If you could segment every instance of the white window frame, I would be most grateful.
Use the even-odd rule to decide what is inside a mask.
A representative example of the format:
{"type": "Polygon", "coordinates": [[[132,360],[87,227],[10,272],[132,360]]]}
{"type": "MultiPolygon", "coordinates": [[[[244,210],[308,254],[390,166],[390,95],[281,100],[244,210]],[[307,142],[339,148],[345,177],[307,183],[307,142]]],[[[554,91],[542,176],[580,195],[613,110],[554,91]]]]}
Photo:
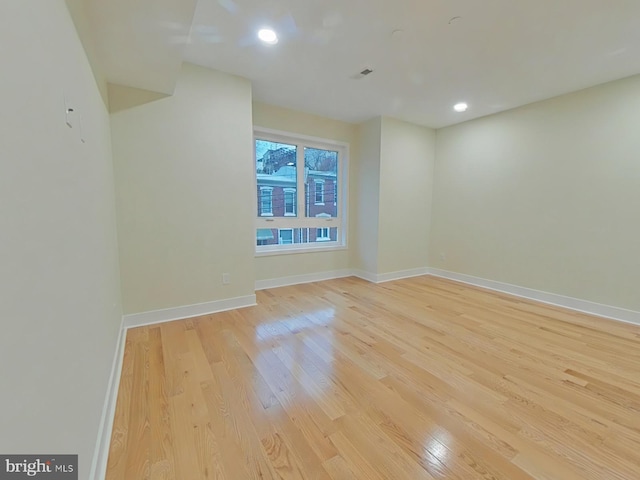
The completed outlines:
{"type": "MultiPolygon", "coordinates": [[[[297,197],[295,203],[296,216],[288,215],[277,217],[255,214],[256,220],[255,229],[321,228],[338,228],[337,239],[303,244],[266,245],[256,246],[256,256],[261,256],[333,250],[343,250],[347,248],[348,213],[348,178],[349,144],[333,140],[295,134],[256,126],[254,130],[254,165],[256,164],[255,153],[255,140],[265,140],[297,146],[297,197]],[[338,151],[337,193],[341,199],[339,203],[336,217],[319,216],[315,217],[305,217],[305,210],[299,206],[305,206],[305,187],[306,173],[304,158],[304,147],[338,151]]],[[[326,200],[326,196],[323,188],[323,200],[326,200]]],[[[315,204],[315,191],[313,201],[308,203],[315,204]]],[[[253,176],[257,187],[257,176],[253,176]]]]}
{"type": "Polygon", "coordinates": [[[289,188],[285,187],[283,190],[283,197],[284,216],[294,217],[297,216],[297,203],[296,188],[289,188]],[[292,202],[293,212],[289,213],[287,211],[287,194],[293,194],[291,198],[292,198],[292,202]]]}
{"type": "Polygon", "coordinates": [[[260,216],[265,217],[273,217],[273,187],[269,187],[261,186],[260,189],[260,216]],[[265,212],[263,208],[263,198],[264,192],[268,192],[270,200],[269,199],[270,212],[265,212]]]}
{"type": "Polygon", "coordinates": [[[325,186],[325,181],[321,179],[316,179],[312,182],[314,182],[314,204],[317,205],[325,205],[324,198],[325,198],[325,194],[324,190],[325,186]],[[318,201],[318,193],[320,193],[320,201],[318,201]]]}

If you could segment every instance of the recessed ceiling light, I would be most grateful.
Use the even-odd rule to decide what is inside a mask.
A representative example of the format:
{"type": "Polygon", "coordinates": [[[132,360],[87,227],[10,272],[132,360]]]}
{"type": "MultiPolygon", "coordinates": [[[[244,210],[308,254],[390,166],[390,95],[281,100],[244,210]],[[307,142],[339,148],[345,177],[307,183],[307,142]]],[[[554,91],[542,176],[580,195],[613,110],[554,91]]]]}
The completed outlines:
{"type": "Polygon", "coordinates": [[[458,103],[453,107],[455,111],[460,113],[465,112],[468,108],[468,104],[464,102],[460,102],[462,103],[458,103]]]}
{"type": "Polygon", "coordinates": [[[259,30],[258,34],[258,38],[265,43],[272,45],[276,44],[278,43],[278,39],[277,35],[275,31],[271,29],[266,28],[264,29],[259,30]]]}

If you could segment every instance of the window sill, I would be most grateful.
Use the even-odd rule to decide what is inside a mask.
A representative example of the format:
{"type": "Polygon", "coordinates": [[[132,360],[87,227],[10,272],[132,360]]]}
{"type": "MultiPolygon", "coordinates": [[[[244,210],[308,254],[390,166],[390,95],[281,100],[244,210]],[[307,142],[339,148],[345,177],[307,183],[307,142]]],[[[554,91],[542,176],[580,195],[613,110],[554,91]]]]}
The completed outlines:
{"type": "Polygon", "coordinates": [[[295,254],[317,253],[335,251],[346,250],[349,248],[345,245],[340,244],[332,245],[325,245],[321,243],[320,245],[314,246],[305,245],[301,247],[291,247],[275,249],[263,249],[255,251],[255,257],[274,256],[280,255],[295,254]]]}

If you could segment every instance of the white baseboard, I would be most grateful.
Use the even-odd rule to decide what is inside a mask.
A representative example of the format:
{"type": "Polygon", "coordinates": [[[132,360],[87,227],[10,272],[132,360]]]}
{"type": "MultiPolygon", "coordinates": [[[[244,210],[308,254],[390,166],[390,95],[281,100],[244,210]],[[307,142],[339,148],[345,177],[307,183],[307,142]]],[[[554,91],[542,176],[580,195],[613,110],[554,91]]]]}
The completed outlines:
{"type": "Polygon", "coordinates": [[[116,345],[116,348],[106,392],[105,400],[98,431],[98,436],[91,467],[89,479],[94,480],[101,480],[105,478],[106,473],[111,437],[122,368],[124,353],[124,348],[126,337],[126,330],[122,319],[116,345]]]}
{"type": "Polygon", "coordinates": [[[353,276],[357,277],[372,283],[378,283],[377,280],[377,274],[371,273],[373,272],[363,271],[365,270],[352,269],[351,272],[353,276]]]}
{"type": "Polygon", "coordinates": [[[429,274],[435,276],[449,279],[476,286],[512,295],[585,313],[619,321],[640,325],[640,312],[597,303],[589,301],[528,288],[510,284],[453,272],[433,268],[429,268],[429,274]]]}
{"type": "Polygon", "coordinates": [[[418,268],[392,272],[388,273],[378,274],[376,283],[382,283],[401,279],[408,278],[425,275],[429,274],[429,270],[427,267],[418,268]]]}
{"type": "Polygon", "coordinates": [[[171,321],[215,313],[240,308],[256,305],[256,296],[253,294],[244,296],[190,305],[176,307],[133,314],[124,315],[123,319],[125,329],[130,328],[171,321]]]}
{"type": "Polygon", "coordinates": [[[270,279],[262,280],[257,280],[255,283],[255,289],[259,290],[308,283],[352,276],[352,271],[349,269],[344,269],[342,270],[338,270],[291,276],[270,279]]]}
{"type": "Polygon", "coordinates": [[[378,274],[356,269],[346,269],[308,274],[261,280],[255,281],[255,289],[260,290],[307,283],[354,276],[358,277],[373,283],[382,283],[394,280],[429,274],[429,270],[427,267],[419,268],[382,274],[378,274]]]}
{"type": "Polygon", "coordinates": [[[430,270],[426,267],[419,268],[380,274],[374,274],[374,273],[356,269],[352,270],[352,275],[363,279],[373,283],[381,283],[418,276],[427,275],[430,270]]]}

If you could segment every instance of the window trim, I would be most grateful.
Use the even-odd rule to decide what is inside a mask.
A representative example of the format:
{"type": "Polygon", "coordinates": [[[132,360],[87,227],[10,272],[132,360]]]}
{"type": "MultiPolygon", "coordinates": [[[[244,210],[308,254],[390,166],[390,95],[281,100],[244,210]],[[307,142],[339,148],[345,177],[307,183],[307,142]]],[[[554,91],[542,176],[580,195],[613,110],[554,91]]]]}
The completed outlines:
{"type": "MultiPolygon", "coordinates": [[[[323,241],[315,243],[257,246],[254,239],[255,256],[264,256],[322,251],[343,250],[348,249],[348,219],[347,215],[349,202],[349,144],[345,142],[276,130],[254,125],[253,146],[254,166],[257,162],[255,155],[255,140],[264,140],[284,143],[297,146],[297,164],[303,166],[297,169],[298,173],[296,211],[296,216],[275,217],[264,215],[259,216],[257,211],[254,212],[255,224],[255,229],[264,228],[276,229],[297,228],[338,228],[338,235],[336,241],[323,241]],[[300,212],[299,205],[305,205],[305,188],[298,188],[305,185],[304,147],[337,151],[339,161],[336,181],[338,185],[334,187],[341,199],[337,204],[337,217],[322,218],[314,217],[304,217],[304,211],[300,212]]],[[[254,172],[254,180],[257,192],[257,176],[254,172]]]]}

